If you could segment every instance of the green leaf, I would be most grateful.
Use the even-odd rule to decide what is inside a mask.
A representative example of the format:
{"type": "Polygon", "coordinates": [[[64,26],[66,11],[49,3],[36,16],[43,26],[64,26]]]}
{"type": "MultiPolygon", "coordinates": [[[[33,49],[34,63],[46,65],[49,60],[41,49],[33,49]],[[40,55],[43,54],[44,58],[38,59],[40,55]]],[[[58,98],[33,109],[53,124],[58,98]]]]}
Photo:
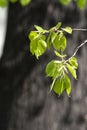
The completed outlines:
{"type": "Polygon", "coordinates": [[[0,0],[0,6],[3,7],[7,6],[7,0],[0,0]]]}
{"type": "Polygon", "coordinates": [[[30,45],[30,51],[34,56],[34,53],[36,57],[38,60],[38,57],[42,55],[46,50],[47,46],[47,43],[45,42],[46,36],[41,34],[37,34],[36,32],[32,31],[29,35],[29,39],[31,40],[30,45]]]}
{"type": "Polygon", "coordinates": [[[86,5],[87,0],[86,2],[86,0],[77,0],[77,4],[82,10],[86,5]]]}
{"type": "Polygon", "coordinates": [[[63,68],[60,67],[63,66],[61,61],[55,60],[53,60],[47,64],[46,68],[46,72],[47,76],[52,77],[54,79],[60,77],[63,71],[64,71],[63,68]]]}
{"type": "Polygon", "coordinates": [[[36,38],[38,34],[34,31],[31,31],[28,37],[29,37],[30,40],[32,40],[36,38]]]}
{"type": "Polygon", "coordinates": [[[37,31],[42,32],[45,30],[41,27],[37,25],[34,25],[34,27],[35,27],[37,31]]]}
{"type": "Polygon", "coordinates": [[[60,42],[61,46],[60,46],[62,53],[66,48],[66,37],[64,35],[62,38],[61,36],[60,42]]]}
{"type": "Polygon", "coordinates": [[[28,5],[31,1],[32,0],[20,0],[21,5],[24,6],[28,5]]]}
{"type": "Polygon", "coordinates": [[[63,5],[67,5],[72,1],[70,0],[60,0],[60,1],[63,5]]]}
{"type": "Polygon", "coordinates": [[[54,92],[60,96],[63,92],[65,89],[66,91],[66,92],[69,96],[71,92],[71,83],[69,77],[66,75],[65,75],[61,78],[56,80],[53,87],[54,92]]]}
{"type": "MultiPolygon", "coordinates": [[[[46,36],[42,34],[39,34],[39,39],[42,39],[44,41],[46,40],[46,36]]],[[[45,42],[45,43],[46,43],[47,42],[45,42]]]]}
{"type": "Polygon", "coordinates": [[[68,95],[69,96],[71,92],[71,83],[69,78],[66,74],[64,77],[64,86],[66,90],[66,92],[68,95]]]}
{"type": "Polygon", "coordinates": [[[55,51],[54,50],[55,55],[61,58],[63,58],[67,56],[65,55],[61,55],[59,52],[55,51]]]}
{"type": "Polygon", "coordinates": [[[62,53],[65,49],[66,47],[66,37],[65,36],[59,37],[61,36],[57,35],[54,41],[53,45],[56,50],[60,51],[61,49],[62,53]]]}
{"type": "Polygon", "coordinates": [[[49,50],[52,44],[51,39],[51,34],[49,34],[46,41],[47,42],[47,46],[49,50]]]}
{"type": "Polygon", "coordinates": [[[67,67],[70,72],[75,79],[77,78],[76,71],[74,67],[67,63],[67,67]]]}
{"type": "Polygon", "coordinates": [[[40,46],[46,49],[47,45],[45,41],[44,40],[40,38],[40,40],[38,42],[38,46],[40,46]]]}
{"type": "Polygon", "coordinates": [[[57,72],[57,66],[54,60],[53,60],[47,64],[46,69],[46,75],[50,77],[55,77],[55,73],[57,72]]]}
{"type": "Polygon", "coordinates": [[[62,30],[70,34],[72,34],[72,28],[70,27],[64,27],[66,28],[62,28],[62,30]]]}
{"type": "Polygon", "coordinates": [[[42,53],[43,55],[46,50],[47,45],[45,41],[41,39],[40,39],[37,44],[37,49],[34,51],[35,53],[36,58],[38,59],[38,57],[42,55],[42,53]]]}
{"type": "Polygon", "coordinates": [[[71,64],[76,70],[78,66],[77,59],[74,57],[72,57],[69,61],[70,65],[71,64]]]}
{"type": "Polygon", "coordinates": [[[58,34],[59,33],[51,32],[51,42],[53,43],[58,34]]]}
{"type": "Polygon", "coordinates": [[[63,92],[65,88],[64,86],[64,82],[63,79],[59,78],[61,79],[56,80],[53,88],[54,92],[60,96],[63,92]]]}
{"type": "Polygon", "coordinates": [[[55,25],[54,27],[52,27],[48,30],[50,31],[54,31],[56,29],[55,25]]]}
{"type": "Polygon", "coordinates": [[[35,39],[31,41],[30,44],[30,51],[32,54],[33,56],[35,53],[36,48],[37,50],[37,45],[38,41],[39,40],[35,39]]]}
{"type": "Polygon", "coordinates": [[[57,30],[58,29],[61,27],[62,23],[60,22],[58,22],[58,24],[56,26],[57,30]]]}

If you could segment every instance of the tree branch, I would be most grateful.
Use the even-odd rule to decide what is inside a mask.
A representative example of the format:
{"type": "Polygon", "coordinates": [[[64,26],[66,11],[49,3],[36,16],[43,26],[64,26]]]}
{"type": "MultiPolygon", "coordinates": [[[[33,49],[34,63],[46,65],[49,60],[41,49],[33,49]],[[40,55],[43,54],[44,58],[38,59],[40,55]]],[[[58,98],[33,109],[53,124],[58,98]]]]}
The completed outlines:
{"type": "Polygon", "coordinates": [[[74,29],[71,30],[75,31],[87,31],[87,29],[79,29],[74,28],[74,29]]]}
{"type": "Polygon", "coordinates": [[[68,62],[71,58],[75,56],[80,48],[85,44],[87,43],[87,40],[86,40],[78,46],[77,47],[74,52],[72,56],[64,62],[64,63],[68,62]]]}

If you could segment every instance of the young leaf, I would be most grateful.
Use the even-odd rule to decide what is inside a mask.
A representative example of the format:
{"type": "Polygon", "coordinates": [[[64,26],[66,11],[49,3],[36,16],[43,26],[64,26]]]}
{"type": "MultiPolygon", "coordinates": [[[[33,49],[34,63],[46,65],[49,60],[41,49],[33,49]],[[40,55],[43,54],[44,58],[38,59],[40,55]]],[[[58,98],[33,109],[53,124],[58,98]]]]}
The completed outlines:
{"type": "Polygon", "coordinates": [[[63,52],[65,50],[66,46],[66,37],[64,35],[63,38],[62,36],[60,40],[61,46],[61,51],[63,52]]]}
{"type": "Polygon", "coordinates": [[[45,30],[41,27],[37,25],[34,25],[34,27],[35,27],[37,31],[42,32],[45,30]]]}
{"type": "Polygon", "coordinates": [[[72,57],[69,61],[70,65],[71,64],[76,70],[78,66],[77,59],[74,57],[72,57]]]}
{"type": "Polygon", "coordinates": [[[61,80],[61,78],[57,80],[56,80],[53,88],[54,92],[60,96],[63,92],[65,88],[64,86],[64,82],[63,77],[61,80]]]}
{"type": "Polygon", "coordinates": [[[56,50],[60,51],[61,49],[62,53],[65,49],[66,47],[66,37],[65,36],[59,37],[61,36],[57,35],[54,41],[53,45],[56,50]]]}
{"type": "Polygon", "coordinates": [[[67,5],[72,1],[70,0],[60,0],[61,3],[65,5],[67,5]]]}
{"type": "Polygon", "coordinates": [[[31,40],[35,39],[38,35],[35,31],[31,31],[29,35],[28,36],[30,40],[31,40]]]}
{"type": "Polygon", "coordinates": [[[53,91],[60,96],[62,93],[64,89],[63,86],[62,80],[61,79],[57,79],[59,80],[56,80],[53,88],[53,91]]]}
{"type": "Polygon", "coordinates": [[[37,59],[38,59],[39,55],[40,56],[46,51],[47,45],[45,41],[46,37],[44,35],[38,34],[39,35],[35,34],[37,33],[31,32],[29,36],[30,40],[31,40],[30,45],[30,51],[34,56],[34,53],[37,59]]]}
{"type": "Polygon", "coordinates": [[[72,34],[72,28],[70,27],[64,27],[66,28],[62,28],[62,30],[70,34],[72,34]]]}
{"type": "Polygon", "coordinates": [[[35,55],[37,58],[38,60],[38,57],[42,55],[42,53],[43,55],[46,50],[47,46],[47,45],[45,41],[41,39],[40,39],[37,44],[37,49],[35,51],[35,55]]]}
{"type": "Polygon", "coordinates": [[[46,39],[48,49],[50,49],[51,45],[52,45],[51,36],[53,34],[50,33],[47,38],[47,41],[46,39]]]}
{"type": "Polygon", "coordinates": [[[32,0],[20,0],[21,5],[24,6],[28,5],[31,1],[32,0]]]}
{"type": "MultiPolygon", "coordinates": [[[[44,41],[46,40],[46,36],[42,34],[41,35],[40,33],[38,38],[43,40],[44,41]]],[[[47,42],[45,42],[45,43],[46,43],[47,42]]]]}
{"type": "Polygon", "coordinates": [[[77,0],[77,4],[81,9],[85,7],[86,5],[87,0],[77,0]]]}
{"type": "Polygon", "coordinates": [[[71,83],[69,77],[65,74],[62,78],[58,79],[55,81],[53,89],[56,94],[61,95],[62,94],[65,89],[66,91],[66,92],[69,96],[71,92],[71,83]]]}
{"type": "Polygon", "coordinates": [[[38,43],[37,39],[35,39],[31,41],[30,44],[30,51],[32,54],[33,56],[35,53],[36,48],[37,50],[37,41],[38,43]]]}
{"type": "Polygon", "coordinates": [[[7,6],[7,0],[0,0],[0,6],[3,7],[7,6]]]}
{"type": "Polygon", "coordinates": [[[67,67],[70,72],[75,79],[77,78],[76,71],[74,67],[67,63],[67,67]]]}
{"type": "Polygon", "coordinates": [[[46,75],[50,77],[55,77],[55,74],[57,70],[56,62],[55,64],[54,60],[53,60],[47,64],[46,69],[46,75]]]}
{"type": "Polygon", "coordinates": [[[58,29],[61,27],[62,23],[60,22],[58,22],[58,24],[56,26],[57,30],[58,29]]]}
{"type": "Polygon", "coordinates": [[[50,31],[54,31],[56,29],[55,25],[54,27],[52,27],[48,30],[50,31]]]}
{"type": "Polygon", "coordinates": [[[58,34],[59,33],[51,32],[51,42],[53,43],[58,34]]]}
{"type": "Polygon", "coordinates": [[[59,52],[55,51],[54,50],[55,55],[61,58],[63,58],[67,56],[65,55],[61,55],[59,52]]]}
{"type": "Polygon", "coordinates": [[[66,90],[66,92],[69,96],[71,92],[71,83],[69,78],[66,74],[64,77],[64,86],[66,90]]]}
{"type": "Polygon", "coordinates": [[[61,61],[55,60],[53,60],[47,64],[46,68],[46,72],[47,76],[52,77],[54,79],[60,77],[64,70],[65,69],[61,66],[63,66],[61,61]]]}

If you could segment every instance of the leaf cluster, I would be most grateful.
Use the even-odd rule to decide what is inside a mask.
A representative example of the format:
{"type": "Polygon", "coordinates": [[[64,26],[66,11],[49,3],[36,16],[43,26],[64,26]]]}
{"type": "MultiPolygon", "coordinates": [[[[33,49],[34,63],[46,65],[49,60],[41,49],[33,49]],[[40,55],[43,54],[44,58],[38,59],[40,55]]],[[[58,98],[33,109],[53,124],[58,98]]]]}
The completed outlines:
{"type": "Polygon", "coordinates": [[[55,50],[59,51],[64,52],[64,51],[66,48],[67,41],[66,38],[64,34],[64,32],[66,32],[70,34],[72,33],[72,29],[69,27],[61,28],[60,30],[61,24],[61,22],[59,22],[56,26],[51,28],[48,30],[46,30],[39,26],[35,25],[34,28],[35,26],[36,31],[31,31],[29,35],[30,43],[30,52],[34,55],[35,55],[38,60],[38,57],[45,53],[47,49],[49,49],[53,46],[55,50]]]}
{"type": "Polygon", "coordinates": [[[31,2],[31,0],[0,0],[0,6],[3,7],[7,6],[8,2],[14,3],[18,2],[23,6],[25,6],[31,2]]]}
{"type": "MultiPolygon", "coordinates": [[[[81,9],[82,9],[86,6],[87,2],[87,0],[59,0],[60,3],[66,6],[67,5],[71,2],[74,1],[76,2],[78,7],[81,9]]],[[[7,6],[8,1],[13,3],[18,2],[23,6],[29,5],[28,4],[32,1],[30,0],[0,0],[0,6],[3,7],[7,6]]]]}
{"type": "MultiPolygon", "coordinates": [[[[87,2],[87,0],[73,0],[74,1],[76,2],[78,7],[81,9],[82,9],[86,6],[87,2]]],[[[65,6],[69,4],[72,0],[65,0],[59,0],[61,4],[65,5],[65,6]]]]}
{"type": "Polygon", "coordinates": [[[46,52],[46,50],[51,48],[52,46],[54,49],[55,56],[56,55],[60,60],[53,60],[48,63],[46,67],[46,75],[51,78],[52,78],[52,83],[50,87],[50,90],[53,90],[56,94],[61,95],[63,93],[64,89],[69,96],[71,92],[71,85],[69,73],[76,79],[77,78],[76,71],[76,70],[78,66],[77,59],[74,57],[73,56],[67,60],[66,59],[67,54],[64,54],[67,44],[67,39],[65,35],[65,33],[72,34],[72,29],[71,27],[67,27],[61,28],[62,24],[60,21],[57,25],[47,30],[37,25],[33,26],[35,27],[35,30],[30,32],[29,36],[30,42],[30,53],[31,51],[32,55],[35,55],[37,59],[46,52]]]}
{"type": "Polygon", "coordinates": [[[47,76],[52,78],[53,80],[52,85],[51,83],[50,90],[51,90],[53,89],[55,93],[58,93],[56,94],[61,95],[63,93],[64,89],[69,96],[71,92],[71,84],[70,79],[68,75],[69,75],[70,72],[71,74],[75,79],[77,78],[76,71],[76,70],[78,66],[77,59],[74,57],[73,57],[68,61],[66,63],[66,60],[59,61],[57,60],[53,60],[48,63],[46,67],[46,72],[47,76]]]}

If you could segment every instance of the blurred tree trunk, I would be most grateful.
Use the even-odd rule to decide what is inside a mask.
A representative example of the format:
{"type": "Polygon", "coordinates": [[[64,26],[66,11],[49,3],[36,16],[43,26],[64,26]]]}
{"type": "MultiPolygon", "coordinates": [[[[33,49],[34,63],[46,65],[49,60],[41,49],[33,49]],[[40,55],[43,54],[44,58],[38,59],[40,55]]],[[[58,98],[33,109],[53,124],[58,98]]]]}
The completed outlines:
{"type": "MultiPolygon", "coordinates": [[[[45,66],[50,59],[55,58],[52,54],[52,50],[49,51],[37,61],[29,52],[29,44],[28,33],[33,29],[33,25],[35,24],[48,28],[56,24],[60,21],[65,25],[63,26],[68,25],[74,28],[87,28],[87,8],[81,11],[76,7],[74,3],[70,4],[68,7],[64,7],[57,2],[57,0],[52,1],[36,0],[32,0],[31,4],[25,7],[21,7],[18,3],[9,5],[8,25],[5,45],[3,54],[2,58],[0,62],[0,130],[76,130],[87,130],[87,67],[86,69],[87,62],[86,49],[87,51],[86,45],[79,51],[77,56],[79,63],[78,77],[78,81],[74,81],[72,78],[72,91],[71,98],[67,97],[65,93],[60,97],[57,96],[53,93],[49,93],[49,88],[50,82],[45,75],[45,66]]],[[[68,56],[71,56],[76,46],[86,39],[87,34],[82,32],[74,32],[72,36],[68,36],[68,45],[67,50],[68,56]]]]}

